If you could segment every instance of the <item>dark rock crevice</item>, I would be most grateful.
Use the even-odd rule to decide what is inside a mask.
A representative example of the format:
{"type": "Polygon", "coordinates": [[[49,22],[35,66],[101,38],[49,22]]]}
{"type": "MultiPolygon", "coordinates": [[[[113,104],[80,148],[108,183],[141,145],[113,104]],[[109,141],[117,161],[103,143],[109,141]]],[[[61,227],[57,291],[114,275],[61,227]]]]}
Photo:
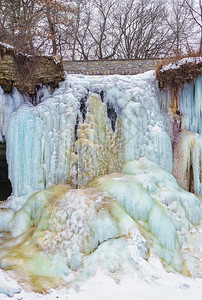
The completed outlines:
{"type": "Polygon", "coordinates": [[[6,158],[6,143],[0,143],[0,201],[4,201],[5,200],[11,195],[12,191],[11,183],[8,177],[8,166],[6,158]]]}

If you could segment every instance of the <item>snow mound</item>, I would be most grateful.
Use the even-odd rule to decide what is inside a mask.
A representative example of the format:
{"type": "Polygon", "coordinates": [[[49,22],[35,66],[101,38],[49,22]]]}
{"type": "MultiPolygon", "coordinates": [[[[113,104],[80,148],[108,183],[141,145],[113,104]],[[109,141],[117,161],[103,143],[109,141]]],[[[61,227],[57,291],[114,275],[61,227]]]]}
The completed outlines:
{"type": "Polygon", "coordinates": [[[21,289],[16,282],[9,277],[5,275],[5,274],[1,269],[0,271],[0,294],[4,294],[8,296],[9,297],[13,297],[15,293],[16,294],[21,292],[21,289]]]}

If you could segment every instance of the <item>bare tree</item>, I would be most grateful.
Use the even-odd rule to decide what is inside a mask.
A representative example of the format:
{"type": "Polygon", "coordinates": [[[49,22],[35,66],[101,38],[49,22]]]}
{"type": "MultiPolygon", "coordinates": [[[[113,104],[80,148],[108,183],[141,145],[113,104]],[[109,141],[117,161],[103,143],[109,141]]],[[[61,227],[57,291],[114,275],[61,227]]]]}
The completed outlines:
{"type": "Polygon", "coordinates": [[[192,47],[192,38],[194,30],[194,24],[190,14],[190,12],[186,6],[182,4],[184,0],[170,0],[169,4],[170,4],[165,15],[168,31],[167,37],[168,43],[167,51],[166,55],[170,54],[180,56],[184,53],[191,51],[192,47]]]}
{"type": "Polygon", "coordinates": [[[120,8],[118,16],[118,21],[122,36],[119,48],[118,49],[118,56],[121,58],[143,58],[156,57],[161,54],[162,50],[165,46],[165,40],[166,34],[165,27],[163,27],[164,21],[163,17],[165,8],[163,1],[159,1],[141,0],[139,1],[131,0],[125,5],[123,4],[120,8]]]}
{"type": "MultiPolygon", "coordinates": [[[[193,33],[197,28],[200,33],[200,54],[202,50],[202,0],[169,0],[169,3],[162,0],[129,0],[125,1],[119,0],[6,0],[0,0],[0,40],[10,43],[19,49],[31,53],[35,52],[55,55],[59,55],[67,59],[101,59],[124,58],[132,59],[137,58],[149,58],[175,54],[179,55],[183,52],[191,50],[193,43],[193,33]]],[[[195,40],[197,40],[197,34],[195,34],[195,40]]]]}
{"type": "Polygon", "coordinates": [[[113,14],[115,10],[115,6],[117,2],[114,0],[96,0],[94,3],[94,10],[96,17],[89,28],[88,29],[90,36],[94,42],[94,48],[95,54],[98,59],[104,59],[112,58],[115,54],[119,41],[118,40],[113,38],[113,34],[116,35],[115,28],[113,21],[113,14]]]}
{"type": "Polygon", "coordinates": [[[114,16],[116,12],[117,1],[113,0],[105,0],[87,1],[83,0],[85,1],[80,2],[79,11],[77,22],[75,26],[75,35],[76,39],[75,52],[80,55],[81,59],[90,59],[94,58],[99,59],[108,59],[114,57],[116,53],[117,48],[120,42],[121,36],[119,33],[119,29],[114,21],[114,16]]]}
{"type": "Polygon", "coordinates": [[[1,0],[1,26],[4,32],[4,37],[3,39],[7,42],[11,43],[13,45],[18,49],[22,50],[29,53],[34,53],[34,47],[33,45],[36,33],[35,28],[35,23],[38,17],[39,12],[36,8],[36,1],[32,0],[1,0]],[[5,35],[6,32],[6,37],[5,35]]]}
{"type": "Polygon", "coordinates": [[[76,10],[76,20],[74,30],[74,38],[73,43],[72,56],[72,60],[76,59],[75,58],[76,45],[78,37],[78,33],[80,21],[81,8],[81,4],[82,0],[78,0],[76,10]]]}
{"type": "Polygon", "coordinates": [[[199,54],[202,54],[202,0],[192,1],[194,0],[184,0],[183,3],[183,5],[187,7],[189,10],[193,20],[198,28],[199,29],[200,39],[199,54]]]}
{"type": "Polygon", "coordinates": [[[0,0],[0,40],[6,42],[7,42],[8,33],[7,30],[7,15],[8,13],[6,5],[5,0],[0,0]]]}
{"type": "Polygon", "coordinates": [[[63,0],[38,0],[38,4],[40,8],[43,13],[42,19],[40,21],[39,27],[41,30],[41,39],[43,40],[43,44],[47,47],[52,55],[58,54],[62,55],[62,51],[63,39],[65,38],[68,25],[70,21],[70,17],[69,16],[71,12],[71,7],[70,9],[69,1],[63,0]],[[51,47],[50,45],[51,42],[51,47]]]}

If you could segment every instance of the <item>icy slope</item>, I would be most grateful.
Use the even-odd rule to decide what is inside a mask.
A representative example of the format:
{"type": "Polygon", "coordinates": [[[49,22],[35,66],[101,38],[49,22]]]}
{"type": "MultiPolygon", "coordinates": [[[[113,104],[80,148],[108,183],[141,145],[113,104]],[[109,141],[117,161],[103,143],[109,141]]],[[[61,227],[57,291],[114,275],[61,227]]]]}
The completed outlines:
{"type": "MultiPolygon", "coordinates": [[[[114,244],[118,244],[118,248],[126,248],[125,239],[128,235],[133,236],[136,244],[137,250],[144,257],[146,257],[147,248],[143,239],[133,220],[126,213],[119,203],[112,199],[106,194],[94,188],[88,188],[76,190],[66,186],[56,186],[32,196],[23,208],[16,213],[10,222],[12,229],[9,225],[6,229],[11,232],[2,239],[0,254],[0,260],[1,268],[15,271],[19,279],[36,291],[46,290],[61,285],[65,285],[65,279],[67,275],[76,273],[76,280],[85,280],[94,273],[94,265],[89,264],[85,265],[85,258],[92,253],[104,242],[108,240],[112,240],[110,248],[113,252],[114,244]],[[121,237],[121,241],[114,242],[121,237]]],[[[110,257],[106,260],[106,269],[110,272],[114,272],[120,268],[125,258],[125,250],[122,257],[120,256],[118,265],[114,264],[110,257]]],[[[130,260],[129,256],[126,260],[130,260]]]]}
{"type": "Polygon", "coordinates": [[[185,249],[184,243],[189,232],[193,225],[198,225],[201,219],[202,207],[199,199],[192,194],[186,192],[179,187],[173,176],[164,169],[153,163],[143,158],[138,161],[132,161],[125,164],[123,171],[124,175],[109,175],[102,178],[95,179],[91,185],[100,186],[101,190],[107,192],[123,206],[128,214],[141,226],[148,232],[152,234],[152,242],[156,252],[167,264],[171,266],[179,272],[191,272],[192,275],[199,271],[190,269],[186,270],[188,262],[184,265],[183,256],[188,254],[185,249]]]}
{"type": "Polygon", "coordinates": [[[9,222],[4,222],[4,231],[8,231],[3,235],[0,252],[0,260],[1,268],[15,271],[18,277],[35,291],[44,290],[61,285],[65,285],[67,280],[71,286],[78,285],[95,274],[97,265],[96,260],[103,254],[103,267],[107,273],[115,279],[128,270],[138,270],[138,260],[148,259],[152,250],[163,262],[167,269],[177,271],[187,275],[200,276],[201,272],[200,251],[198,242],[200,234],[197,227],[201,219],[201,201],[192,194],[186,192],[178,186],[174,177],[163,168],[145,159],[126,162],[122,173],[116,173],[96,178],[86,188],[74,189],[67,185],[56,186],[35,194],[29,198],[25,205],[17,212],[12,214],[10,209],[1,209],[2,218],[9,218],[9,222]],[[130,244],[133,244],[133,251],[130,253],[130,244]]]}

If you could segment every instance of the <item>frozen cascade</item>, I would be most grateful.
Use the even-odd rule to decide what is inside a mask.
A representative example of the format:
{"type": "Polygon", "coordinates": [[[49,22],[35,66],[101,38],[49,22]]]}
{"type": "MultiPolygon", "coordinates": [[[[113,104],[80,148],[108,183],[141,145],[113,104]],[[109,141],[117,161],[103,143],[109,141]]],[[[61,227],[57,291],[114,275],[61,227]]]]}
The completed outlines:
{"type": "MultiPolygon", "coordinates": [[[[34,107],[15,90],[12,95],[5,95],[1,89],[0,121],[1,135],[6,136],[7,148],[7,156],[9,168],[9,175],[13,188],[13,195],[18,196],[24,195],[30,190],[34,191],[41,190],[55,184],[65,182],[69,180],[80,186],[85,185],[96,176],[119,171],[123,162],[144,157],[163,166],[168,170],[172,172],[172,149],[171,140],[175,145],[180,131],[184,129],[195,132],[200,135],[202,118],[201,109],[201,77],[196,78],[195,83],[190,85],[186,84],[184,88],[179,90],[179,94],[173,105],[170,92],[159,92],[152,71],[143,75],[133,76],[114,76],[92,77],[71,75],[51,97],[48,89],[43,88],[42,103],[34,107]],[[113,107],[116,118],[113,127],[108,117],[108,107],[113,107]],[[86,98],[84,111],[80,108],[86,98]],[[102,98],[97,94],[102,94],[102,98]]],[[[193,191],[199,193],[201,179],[194,176],[193,191]]],[[[201,173],[200,156],[197,174],[201,173]]]]}
{"type": "MultiPolygon", "coordinates": [[[[44,100],[36,106],[22,101],[21,106],[13,108],[9,118],[6,135],[7,149],[7,157],[9,168],[9,176],[12,183],[14,196],[21,196],[26,194],[27,192],[41,190],[55,184],[65,182],[69,180],[75,183],[79,180],[79,185],[85,185],[96,176],[110,173],[115,171],[119,171],[123,162],[144,156],[153,161],[162,165],[170,171],[172,170],[172,149],[169,135],[165,129],[165,124],[156,95],[155,78],[153,72],[149,72],[143,75],[135,76],[114,76],[92,77],[70,75],[67,79],[51,97],[44,100]],[[113,108],[117,118],[113,128],[107,114],[109,105],[113,108]],[[78,103],[87,96],[85,121],[78,103]],[[103,104],[97,94],[103,92],[103,104]],[[75,127],[77,132],[75,137],[75,127]],[[76,126],[77,119],[79,122],[76,126]]],[[[2,97],[9,97],[10,101],[15,103],[18,95],[14,94],[7,96],[3,94],[2,97]]]]}
{"type": "Polygon", "coordinates": [[[180,272],[185,275],[201,276],[199,225],[202,214],[201,201],[195,195],[184,190],[182,188],[198,193],[202,191],[202,156],[201,115],[198,110],[201,105],[201,77],[195,80],[195,86],[186,86],[184,91],[180,91],[177,99],[179,105],[178,110],[172,104],[170,93],[159,92],[153,71],[135,76],[86,76],[70,75],[51,96],[44,87],[44,97],[37,106],[33,106],[16,90],[9,96],[0,91],[0,125],[2,140],[6,139],[9,174],[13,189],[13,197],[0,204],[0,264],[1,268],[13,270],[24,284],[35,291],[42,291],[69,283],[76,286],[94,274],[100,264],[116,281],[124,270],[133,268],[141,274],[141,261],[149,260],[151,252],[160,258],[167,270],[180,272]],[[188,95],[195,106],[189,109],[188,95]],[[171,174],[172,168],[178,182],[171,174]],[[132,244],[132,255],[129,250],[132,244]]]}
{"type": "Polygon", "coordinates": [[[9,168],[9,176],[12,183],[13,191],[14,196],[23,196],[31,190],[35,191],[44,189],[59,182],[65,182],[69,174],[69,159],[73,144],[73,133],[76,120],[74,111],[78,104],[76,99],[71,95],[67,99],[65,94],[61,99],[61,95],[56,96],[51,102],[47,100],[35,107],[30,104],[24,104],[16,111],[14,111],[7,127],[8,132],[6,136],[7,148],[7,157],[9,168]]]}
{"type": "Polygon", "coordinates": [[[174,151],[173,155],[173,173],[176,178],[182,187],[189,191],[197,193],[202,193],[201,171],[202,167],[201,158],[202,154],[200,144],[202,133],[202,76],[198,76],[192,84],[185,83],[183,88],[179,88],[178,94],[174,94],[173,90],[161,91],[159,94],[160,105],[162,114],[165,116],[166,126],[172,141],[174,151]]]}

